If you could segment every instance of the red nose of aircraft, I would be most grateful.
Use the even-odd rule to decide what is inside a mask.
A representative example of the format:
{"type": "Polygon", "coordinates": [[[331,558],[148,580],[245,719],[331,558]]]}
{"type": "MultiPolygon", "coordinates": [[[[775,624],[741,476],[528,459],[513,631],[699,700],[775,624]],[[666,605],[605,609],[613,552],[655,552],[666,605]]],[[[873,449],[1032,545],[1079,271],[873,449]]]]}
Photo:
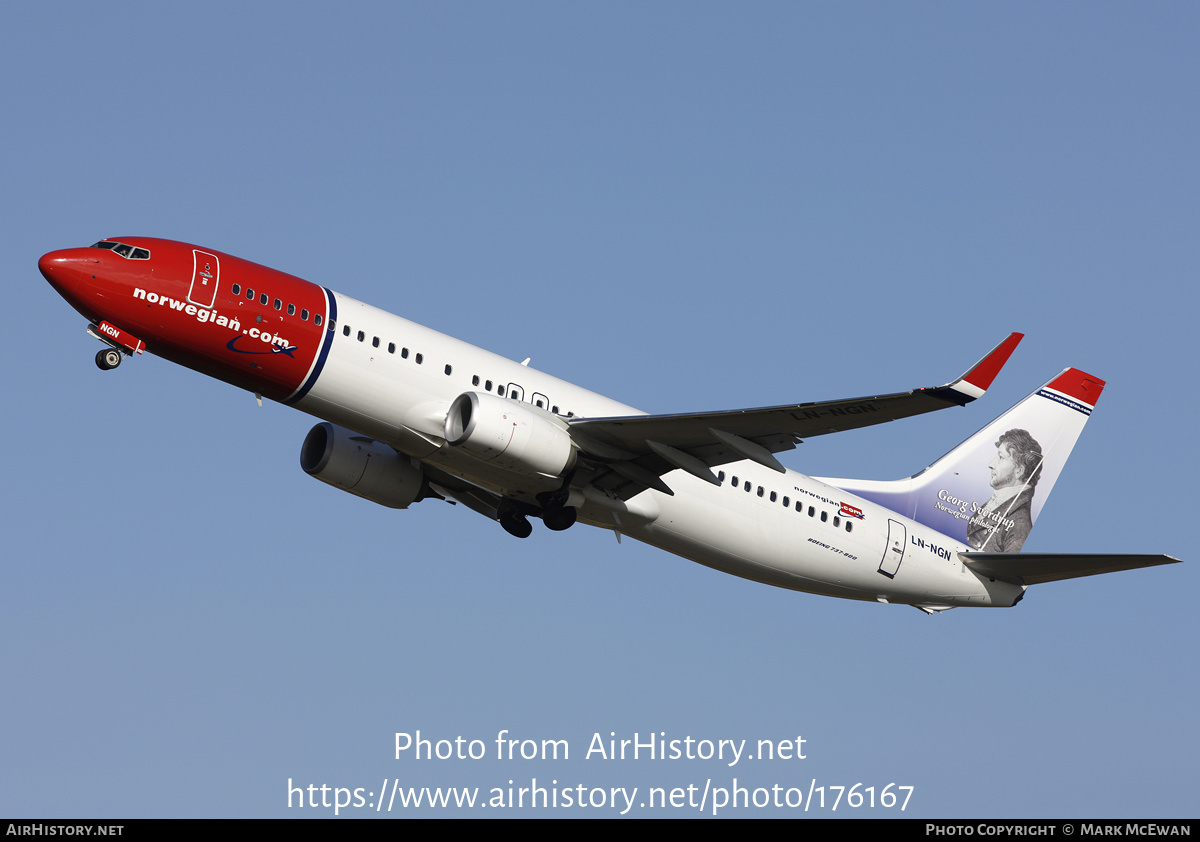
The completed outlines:
{"type": "Polygon", "coordinates": [[[66,249],[49,252],[41,257],[38,263],[39,269],[43,275],[61,294],[66,295],[76,292],[83,281],[89,280],[97,261],[84,255],[85,249],[66,249]]]}
{"type": "Polygon", "coordinates": [[[99,262],[94,255],[92,249],[75,248],[54,251],[43,255],[38,262],[39,269],[48,282],[70,303],[78,310],[91,318],[91,309],[88,305],[89,299],[93,298],[98,291],[95,275],[99,262]]]}

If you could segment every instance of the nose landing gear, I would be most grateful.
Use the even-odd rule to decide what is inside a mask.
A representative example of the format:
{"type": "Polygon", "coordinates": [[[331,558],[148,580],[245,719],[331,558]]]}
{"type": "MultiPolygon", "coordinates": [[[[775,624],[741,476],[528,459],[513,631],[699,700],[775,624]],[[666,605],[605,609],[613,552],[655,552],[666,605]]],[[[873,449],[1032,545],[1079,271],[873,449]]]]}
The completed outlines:
{"type": "Polygon", "coordinates": [[[134,353],[141,354],[145,347],[143,342],[130,334],[105,321],[101,321],[97,324],[89,324],[86,332],[106,346],[96,354],[95,361],[97,366],[102,370],[111,370],[118,366],[125,355],[134,353]]]}
{"type": "Polygon", "coordinates": [[[96,354],[95,361],[97,366],[102,370],[108,370],[115,369],[120,363],[122,359],[122,354],[114,348],[103,348],[96,354]]]}

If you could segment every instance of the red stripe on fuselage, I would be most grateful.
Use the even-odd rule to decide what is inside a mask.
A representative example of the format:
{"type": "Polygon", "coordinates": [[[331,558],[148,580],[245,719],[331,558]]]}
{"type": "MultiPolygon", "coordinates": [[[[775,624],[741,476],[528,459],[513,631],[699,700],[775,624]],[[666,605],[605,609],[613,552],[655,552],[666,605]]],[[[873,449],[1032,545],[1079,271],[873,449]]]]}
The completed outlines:
{"type": "Polygon", "coordinates": [[[114,240],[149,250],[149,260],[130,260],[110,250],[95,248],[71,249],[47,254],[39,264],[45,276],[75,308],[92,321],[106,320],[142,339],[151,353],[281,402],[302,385],[319,352],[328,322],[327,300],[321,287],[285,273],[218,252],[168,240],[128,237],[114,240]],[[220,259],[220,272],[211,308],[190,302],[197,249],[220,259]],[[321,316],[322,326],[314,325],[315,315],[321,316]]]}

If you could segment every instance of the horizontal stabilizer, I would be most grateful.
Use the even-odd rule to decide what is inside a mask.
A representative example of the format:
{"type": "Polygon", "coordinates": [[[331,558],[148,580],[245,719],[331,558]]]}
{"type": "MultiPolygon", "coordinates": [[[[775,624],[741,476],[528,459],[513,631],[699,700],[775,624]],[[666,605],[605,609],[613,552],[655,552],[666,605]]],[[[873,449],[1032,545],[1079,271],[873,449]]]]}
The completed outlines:
{"type": "Polygon", "coordinates": [[[972,572],[990,578],[1026,586],[1117,571],[1135,569],[1180,562],[1181,560],[1167,555],[1115,554],[1060,554],[963,552],[957,555],[972,572]]]}

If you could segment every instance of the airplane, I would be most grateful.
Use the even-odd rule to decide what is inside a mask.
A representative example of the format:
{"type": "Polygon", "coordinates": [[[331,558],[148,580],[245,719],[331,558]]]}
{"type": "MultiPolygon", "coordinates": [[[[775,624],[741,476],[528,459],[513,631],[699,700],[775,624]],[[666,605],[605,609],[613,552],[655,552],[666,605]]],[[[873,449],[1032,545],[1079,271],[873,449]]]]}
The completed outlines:
{"type": "Polygon", "coordinates": [[[494,520],[518,539],[532,534],[531,517],[557,532],[581,522],[638,540],[712,568],[777,587],[836,597],[914,606],[928,615],[961,606],[1013,607],[1032,584],[1177,562],[1172,556],[1022,553],[1022,547],[1105,384],[1092,375],[1069,367],[923,471],[904,480],[880,481],[809,477],[784,467],[774,455],[810,438],[968,404],[985,393],[1024,335],[1014,332],[957,379],[944,385],[885,395],[728,411],[651,415],[397,316],[308,281],[207,248],[162,239],[122,237],[48,253],[39,260],[40,273],[88,322],[88,333],[103,343],[95,362],[104,371],[146,351],[321,419],[301,443],[300,468],[320,481],[384,506],[401,509],[428,498],[460,503],[494,520]]]}

